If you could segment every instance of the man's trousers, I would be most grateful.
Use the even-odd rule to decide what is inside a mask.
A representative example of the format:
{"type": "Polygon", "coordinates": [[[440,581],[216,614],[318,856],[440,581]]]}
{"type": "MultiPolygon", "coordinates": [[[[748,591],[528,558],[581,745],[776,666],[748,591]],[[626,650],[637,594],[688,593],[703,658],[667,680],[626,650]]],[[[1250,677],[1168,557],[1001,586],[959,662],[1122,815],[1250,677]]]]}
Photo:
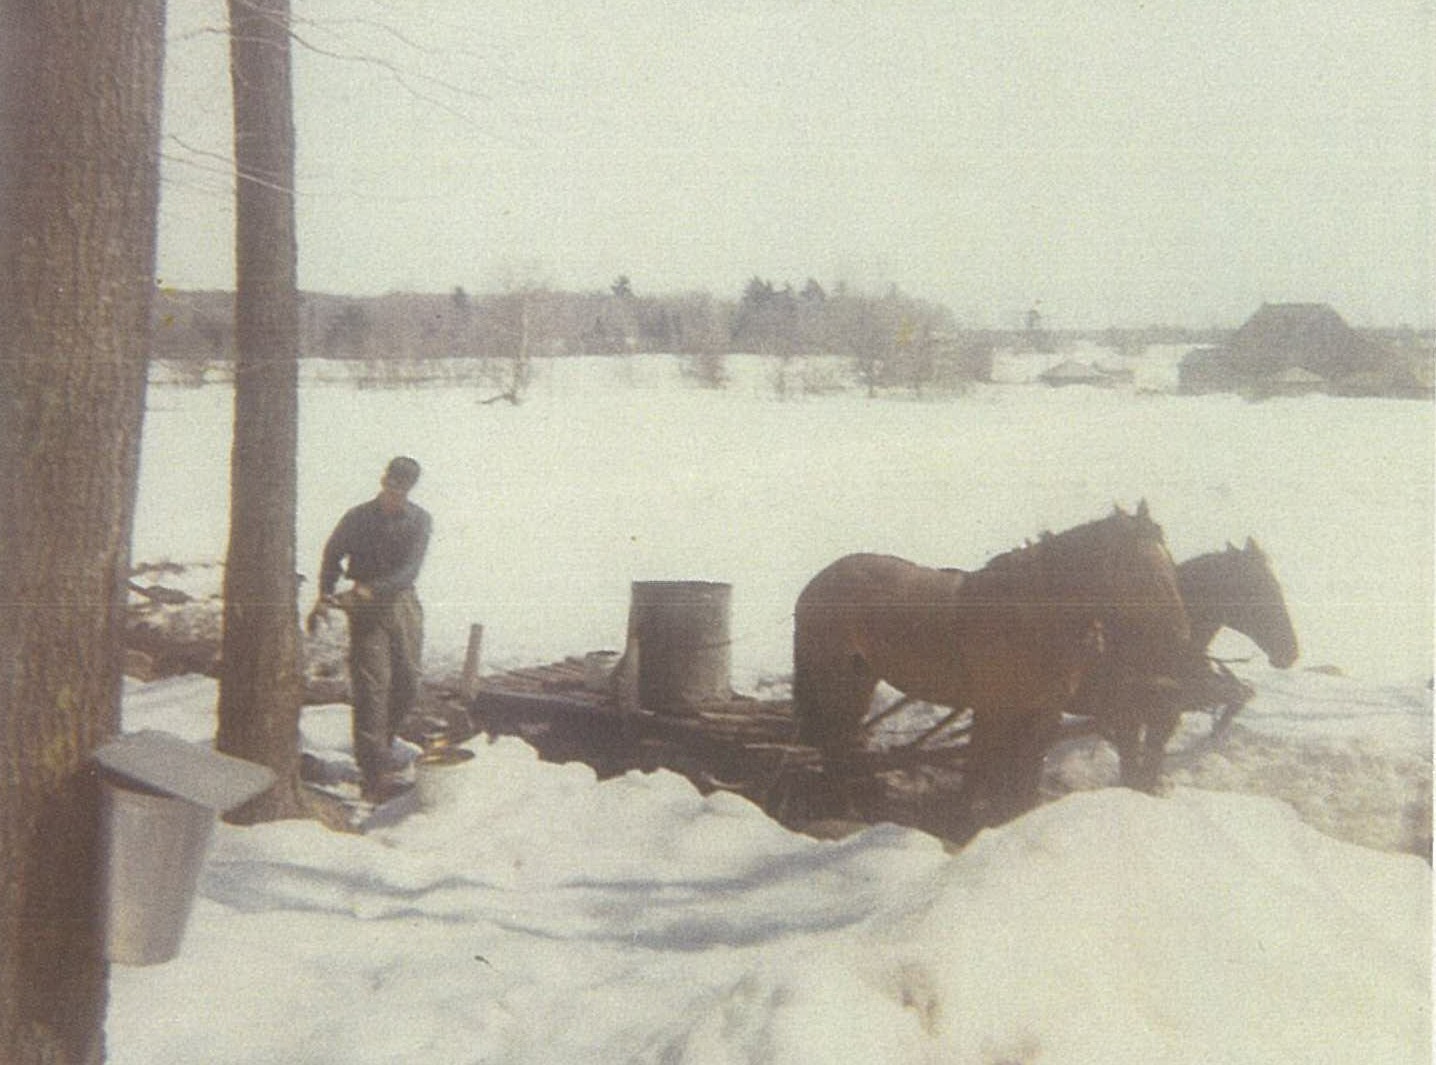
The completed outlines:
{"type": "Polygon", "coordinates": [[[389,598],[360,605],[349,611],[349,662],[354,754],[366,789],[377,785],[385,773],[394,769],[391,752],[393,738],[416,703],[420,688],[423,621],[422,607],[414,590],[409,588],[389,598]]]}

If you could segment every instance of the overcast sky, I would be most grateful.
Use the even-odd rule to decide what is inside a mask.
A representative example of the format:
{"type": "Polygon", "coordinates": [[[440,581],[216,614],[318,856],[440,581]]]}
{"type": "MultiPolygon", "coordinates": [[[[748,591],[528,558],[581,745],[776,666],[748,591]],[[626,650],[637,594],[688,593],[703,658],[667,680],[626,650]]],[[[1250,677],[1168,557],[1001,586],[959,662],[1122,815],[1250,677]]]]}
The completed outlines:
{"type": "MultiPolygon", "coordinates": [[[[640,294],[698,289],[735,297],[750,277],[882,289],[890,284],[949,306],[968,325],[1015,326],[1033,305],[1055,326],[1240,324],[1262,301],[1326,300],[1357,325],[1432,324],[1436,6],[1428,0],[1087,0],[609,0],[293,0],[300,46],[295,49],[300,283],[304,289],[348,294],[495,289],[508,278],[599,290],[626,273],[640,294]]],[[[227,51],[222,0],[173,0],[170,10],[161,278],[180,287],[233,287],[227,51]]]]}

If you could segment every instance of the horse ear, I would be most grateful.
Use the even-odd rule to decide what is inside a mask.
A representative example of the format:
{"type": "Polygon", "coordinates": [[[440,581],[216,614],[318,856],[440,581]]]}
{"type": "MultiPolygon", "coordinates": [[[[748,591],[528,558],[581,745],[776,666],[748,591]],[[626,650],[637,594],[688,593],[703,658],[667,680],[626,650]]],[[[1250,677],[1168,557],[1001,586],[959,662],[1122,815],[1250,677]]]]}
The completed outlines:
{"type": "Polygon", "coordinates": [[[1225,550],[1229,552],[1234,552],[1237,550],[1234,544],[1230,540],[1226,540],[1225,550]]]}
{"type": "Polygon", "coordinates": [[[1150,519],[1148,504],[1146,499],[1142,498],[1139,503],[1137,514],[1137,517],[1144,519],[1150,519]]]}
{"type": "Polygon", "coordinates": [[[1250,554],[1259,555],[1263,552],[1253,537],[1248,536],[1244,548],[1245,551],[1250,554]]]}

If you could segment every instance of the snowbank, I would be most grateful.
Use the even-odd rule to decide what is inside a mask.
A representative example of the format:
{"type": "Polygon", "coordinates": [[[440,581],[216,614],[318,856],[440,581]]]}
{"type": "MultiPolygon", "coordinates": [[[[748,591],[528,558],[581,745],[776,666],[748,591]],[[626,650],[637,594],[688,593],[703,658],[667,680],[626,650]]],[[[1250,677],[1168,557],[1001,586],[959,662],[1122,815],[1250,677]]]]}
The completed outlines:
{"type": "MultiPolygon", "coordinates": [[[[1160,800],[1113,788],[1073,795],[979,838],[955,855],[924,834],[882,825],[832,843],[785,832],[747,802],[721,793],[705,798],[673,773],[635,774],[600,782],[584,766],[543,764],[521,741],[476,739],[451,804],[358,837],[335,834],[309,822],[220,829],[182,956],[165,966],[113,971],[110,1053],[114,1063],[395,1062],[829,1063],[980,1062],[1428,1061],[1430,868],[1421,860],[1342,844],[1303,824],[1288,807],[1268,799],[1183,788],[1160,800]]],[[[203,734],[213,686],[191,680],[132,688],[126,723],[203,734]]],[[[336,706],[305,713],[313,747],[334,740],[345,713],[336,706]]]]}

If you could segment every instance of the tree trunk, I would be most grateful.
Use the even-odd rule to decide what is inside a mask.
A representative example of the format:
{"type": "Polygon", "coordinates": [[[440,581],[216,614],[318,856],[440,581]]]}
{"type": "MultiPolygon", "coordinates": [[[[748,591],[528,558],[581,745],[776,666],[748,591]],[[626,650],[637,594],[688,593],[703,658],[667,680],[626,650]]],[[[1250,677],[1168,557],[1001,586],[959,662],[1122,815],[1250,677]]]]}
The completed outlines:
{"type": "Polygon", "coordinates": [[[101,1061],[108,967],[103,959],[97,884],[100,874],[98,791],[89,755],[119,727],[124,602],[136,486],[154,272],[164,15],[163,0],[0,0],[0,329],[0,731],[0,1060],[10,1065],[89,1063],[101,1061]]]}
{"type": "Polygon", "coordinates": [[[224,629],[217,746],[223,751],[270,767],[278,775],[275,787],[230,815],[230,821],[250,822],[306,815],[299,782],[301,692],[295,555],[297,479],[297,394],[299,326],[294,198],[294,156],[288,0],[231,0],[229,7],[236,166],[236,372],[234,434],[231,464],[231,514],[224,587],[224,629]]]}

